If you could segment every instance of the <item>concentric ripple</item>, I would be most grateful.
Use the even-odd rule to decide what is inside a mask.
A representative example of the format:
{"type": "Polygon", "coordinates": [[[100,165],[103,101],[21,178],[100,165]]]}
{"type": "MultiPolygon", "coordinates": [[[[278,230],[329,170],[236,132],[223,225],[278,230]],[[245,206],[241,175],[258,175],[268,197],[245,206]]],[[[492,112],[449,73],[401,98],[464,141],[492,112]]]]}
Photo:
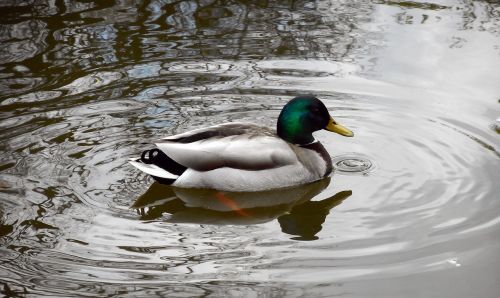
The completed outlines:
{"type": "Polygon", "coordinates": [[[356,154],[343,154],[345,155],[336,156],[332,158],[332,162],[336,173],[340,173],[353,174],[357,173],[364,174],[368,172],[373,170],[373,164],[371,160],[367,157],[356,154]]]}

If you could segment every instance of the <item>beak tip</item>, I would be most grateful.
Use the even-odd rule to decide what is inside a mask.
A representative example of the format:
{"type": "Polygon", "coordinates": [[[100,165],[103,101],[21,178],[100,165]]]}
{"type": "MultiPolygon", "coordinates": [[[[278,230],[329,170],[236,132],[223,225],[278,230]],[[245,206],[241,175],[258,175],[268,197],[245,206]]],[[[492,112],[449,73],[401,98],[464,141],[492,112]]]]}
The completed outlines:
{"type": "Polygon", "coordinates": [[[337,123],[331,118],[329,123],[328,124],[325,128],[326,130],[337,133],[343,136],[349,137],[353,137],[354,135],[354,133],[352,131],[345,127],[337,123]]]}

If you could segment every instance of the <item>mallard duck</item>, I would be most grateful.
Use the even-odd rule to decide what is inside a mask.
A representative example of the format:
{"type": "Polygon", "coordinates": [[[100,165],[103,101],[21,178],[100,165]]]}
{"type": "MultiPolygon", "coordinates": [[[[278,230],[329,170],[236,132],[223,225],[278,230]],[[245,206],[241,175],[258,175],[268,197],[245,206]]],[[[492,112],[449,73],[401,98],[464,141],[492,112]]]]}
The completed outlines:
{"type": "Polygon", "coordinates": [[[155,144],[157,148],[144,151],[140,158],[131,159],[130,163],[140,170],[150,175],[159,182],[182,188],[203,188],[230,191],[258,191],[299,185],[319,180],[329,175],[332,171],[332,164],[330,156],[322,144],[313,137],[313,132],[323,129],[350,137],[354,135],[351,131],[337,123],[330,115],[325,105],[314,96],[298,96],[289,101],[283,108],[278,118],[276,130],[250,123],[228,123],[195,130],[163,138],[155,144]]]}

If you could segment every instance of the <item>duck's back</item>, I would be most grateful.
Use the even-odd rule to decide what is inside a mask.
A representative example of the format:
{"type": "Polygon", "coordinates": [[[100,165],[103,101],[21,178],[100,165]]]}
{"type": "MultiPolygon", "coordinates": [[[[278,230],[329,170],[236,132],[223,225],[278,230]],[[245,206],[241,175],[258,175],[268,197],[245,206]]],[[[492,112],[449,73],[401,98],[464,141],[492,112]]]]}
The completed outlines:
{"type": "Polygon", "coordinates": [[[190,169],[201,171],[208,171],[224,167],[237,169],[254,171],[270,169],[296,163],[297,158],[287,142],[276,136],[274,132],[268,128],[253,124],[239,123],[231,123],[206,128],[185,133],[165,138],[155,144],[159,149],[178,163],[190,169]]]}

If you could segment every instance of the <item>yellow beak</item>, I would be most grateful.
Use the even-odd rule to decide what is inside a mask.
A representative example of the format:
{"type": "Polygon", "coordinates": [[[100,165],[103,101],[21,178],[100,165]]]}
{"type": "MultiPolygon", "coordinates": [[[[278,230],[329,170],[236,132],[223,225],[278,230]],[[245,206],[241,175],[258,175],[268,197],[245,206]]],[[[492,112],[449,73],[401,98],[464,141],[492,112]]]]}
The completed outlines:
{"type": "Polygon", "coordinates": [[[337,133],[344,136],[350,137],[354,136],[353,132],[347,128],[337,123],[336,122],[331,116],[328,124],[325,129],[329,131],[337,133]]]}

